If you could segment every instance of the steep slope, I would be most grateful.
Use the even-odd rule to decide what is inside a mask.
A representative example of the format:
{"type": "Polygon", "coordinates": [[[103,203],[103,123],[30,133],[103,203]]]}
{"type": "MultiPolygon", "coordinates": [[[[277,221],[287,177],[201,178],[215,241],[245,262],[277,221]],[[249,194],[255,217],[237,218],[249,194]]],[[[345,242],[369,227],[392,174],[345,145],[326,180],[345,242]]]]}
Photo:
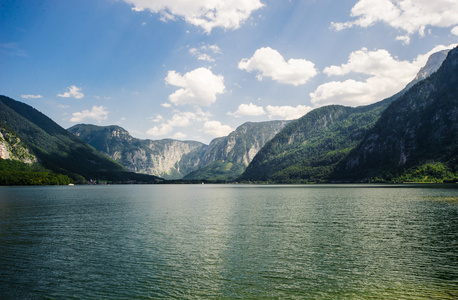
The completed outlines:
{"type": "Polygon", "coordinates": [[[295,181],[319,181],[326,180],[327,176],[331,174],[336,164],[354,147],[360,142],[366,132],[375,122],[392,99],[388,99],[375,105],[356,108],[333,105],[313,110],[301,118],[290,123],[286,127],[260,150],[239,180],[284,182],[295,181]]]}
{"type": "Polygon", "coordinates": [[[447,166],[449,171],[457,173],[458,147],[458,47],[449,52],[447,58],[437,72],[415,85],[399,99],[391,104],[384,112],[376,124],[367,134],[359,146],[351,152],[338,169],[336,177],[344,179],[363,179],[373,177],[380,177],[389,179],[420,168],[426,164],[441,164],[447,166]]]}
{"type": "Polygon", "coordinates": [[[412,87],[414,83],[436,71],[444,57],[443,55],[431,56],[426,65],[418,74],[412,83],[396,95],[374,104],[355,108],[335,105],[318,108],[310,112],[301,118],[290,123],[276,136],[262,148],[239,179],[245,181],[305,182],[318,182],[330,180],[338,164],[362,141],[369,129],[374,126],[384,110],[394,101],[400,98],[412,87]]]}
{"type": "Polygon", "coordinates": [[[14,131],[10,129],[4,124],[0,122],[0,159],[8,159],[20,161],[27,164],[31,164],[37,162],[36,156],[32,154],[30,150],[21,140],[14,131]]]}
{"type": "Polygon", "coordinates": [[[120,165],[94,149],[80,139],[68,132],[46,116],[30,106],[12,99],[4,96],[0,96],[0,121],[17,135],[27,148],[35,155],[42,166],[57,173],[67,175],[77,180],[81,180],[85,178],[103,179],[117,181],[133,180],[150,181],[154,181],[155,177],[141,176],[128,172],[120,165]]]}
{"type": "Polygon", "coordinates": [[[186,174],[197,169],[200,155],[204,151],[206,147],[203,143],[191,141],[182,141],[167,139],[156,141],[133,138],[126,130],[118,126],[98,126],[92,125],[80,124],[67,129],[71,132],[124,166],[129,170],[135,172],[154,175],[169,179],[177,179],[181,178],[186,174]]]}
{"type": "Polygon", "coordinates": [[[201,157],[198,170],[186,175],[184,179],[205,179],[232,180],[240,176],[260,149],[282,129],[289,121],[270,121],[268,122],[262,122],[254,123],[250,122],[244,123],[226,137],[218,138],[213,140],[201,157]]]}

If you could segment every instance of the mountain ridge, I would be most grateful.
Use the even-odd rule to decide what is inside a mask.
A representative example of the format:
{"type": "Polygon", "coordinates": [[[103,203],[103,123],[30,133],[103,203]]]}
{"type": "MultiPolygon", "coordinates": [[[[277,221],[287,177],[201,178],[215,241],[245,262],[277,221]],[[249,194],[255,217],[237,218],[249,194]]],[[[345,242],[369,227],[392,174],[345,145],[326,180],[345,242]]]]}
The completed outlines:
{"type": "Polygon", "coordinates": [[[444,55],[434,55],[420,71],[415,79],[401,91],[393,96],[367,106],[349,107],[334,105],[321,107],[310,112],[301,118],[290,123],[257,153],[252,162],[238,180],[245,181],[301,182],[327,182],[332,180],[336,169],[352,150],[360,144],[367,133],[376,123],[385,109],[403,97],[417,83],[426,79],[421,79],[435,73],[442,62],[444,55]]]}
{"type": "Polygon", "coordinates": [[[154,182],[158,177],[149,177],[127,172],[124,167],[97,151],[92,147],[60,126],[48,117],[32,107],[26,104],[5,96],[0,96],[0,124],[3,124],[2,130],[8,129],[14,133],[26,147],[36,156],[37,162],[46,169],[56,173],[66,175],[72,178],[76,181],[82,182],[89,178],[118,181],[135,180],[154,182]]]}

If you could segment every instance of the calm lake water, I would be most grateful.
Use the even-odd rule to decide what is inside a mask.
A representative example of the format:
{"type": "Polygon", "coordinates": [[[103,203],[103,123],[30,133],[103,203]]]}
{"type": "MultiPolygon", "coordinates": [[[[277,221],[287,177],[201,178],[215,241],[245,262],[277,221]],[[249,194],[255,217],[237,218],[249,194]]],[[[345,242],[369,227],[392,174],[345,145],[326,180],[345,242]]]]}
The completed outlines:
{"type": "Polygon", "coordinates": [[[111,186],[21,187],[0,187],[0,299],[44,298],[49,299],[87,298],[97,299],[204,298],[369,299],[458,299],[458,185],[441,186],[431,185],[309,185],[286,186],[236,185],[115,185],[111,186]]]}

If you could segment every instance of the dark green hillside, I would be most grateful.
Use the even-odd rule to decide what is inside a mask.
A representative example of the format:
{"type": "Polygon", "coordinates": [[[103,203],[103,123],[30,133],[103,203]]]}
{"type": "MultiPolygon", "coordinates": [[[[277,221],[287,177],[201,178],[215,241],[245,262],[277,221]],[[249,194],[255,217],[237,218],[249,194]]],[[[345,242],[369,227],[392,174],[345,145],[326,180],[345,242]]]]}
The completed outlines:
{"type": "MultiPolygon", "coordinates": [[[[371,105],[360,107],[327,106],[316,109],[299,119],[290,123],[276,136],[262,148],[239,179],[243,181],[303,182],[327,182],[335,180],[355,180],[365,174],[364,170],[373,166],[369,165],[363,166],[359,171],[355,168],[351,170],[342,166],[347,164],[353,168],[362,159],[356,158],[351,162],[345,163],[349,154],[354,152],[370,131],[377,123],[382,114],[387,107],[402,114],[407,108],[396,107],[395,103],[406,97],[408,92],[416,83],[420,82],[438,70],[444,59],[447,51],[432,55],[424,68],[421,69],[417,76],[407,87],[397,94],[380,102],[371,105]],[[361,173],[357,176],[351,176],[353,171],[361,173]]],[[[386,164],[392,154],[386,156],[386,160],[380,164],[386,164]]],[[[410,115],[405,117],[413,120],[418,116],[410,115]]],[[[378,158],[372,157],[369,163],[374,163],[378,158]]],[[[385,145],[393,146],[389,141],[385,145]]],[[[449,93],[444,90],[445,94],[449,93]]]]}
{"type": "Polygon", "coordinates": [[[77,137],[68,132],[46,116],[30,106],[12,99],[4,96],[0,96],[0,121],[17,134],[21,140],[33,153],[37,157],[39,162],[43,167],[56,173],[68,175],[76,180],[82,180],[82,176],[88,179],[100,179],[118,181],[133,180],[150,181],[154,181],[154,177],[137,176],[139,174],[129,173],[119,164],[100,153],[77,137]]]}
{"type": "Polygon", "coordinates": [[[355,108],[334,105],[315,109],[301,118],[290,123],[286,127],[261,149],[239,180],[258,181],[293,182],[324,181],[328,180],[335,167],[362,139],[367,131],[375,124],[381,113],[398,95],[373,105],[355,108]]]}
{"type": "Polygon", "coordinates": [[[383,179],[397,181],[401,180],[410,181],[418,181],[426,177],[433,181],[442,179],[453,180],[458,168],[458,48],[449,51],[447,58],[437,72],[414,86],[402,97],[393,103],[386,109],[374,128],[369,131],[360,145],[352,151],[339,167],[336,177],[344,179],[359,180],[377,177],[383,179]],[[445,168],[444,173],[438,171],[445,168]]]}
{"type": "Polygon", "coordinates": [[[228,181],[232,181],[238,178],[243,172],[247,166],[241,163],[237,163],[218,161],[214,161],[199,169],[195,171],[190,173],[183,178],[185,180],[213,180],[228,181]]]}

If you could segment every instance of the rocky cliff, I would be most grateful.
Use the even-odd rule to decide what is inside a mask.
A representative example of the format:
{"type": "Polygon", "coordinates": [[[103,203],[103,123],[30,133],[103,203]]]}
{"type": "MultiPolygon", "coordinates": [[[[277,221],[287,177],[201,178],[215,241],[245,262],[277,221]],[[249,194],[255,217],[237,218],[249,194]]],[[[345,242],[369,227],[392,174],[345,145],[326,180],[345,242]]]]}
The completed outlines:
{"type": "Polygon", "coordinates": [[[185,179],[221,179],[234,178],[242,173],[262,146],[284,127],[288,121],[269,121],[271,122],[247,123],[240,126],[233,132],[226,137],[214,139],[208,146],[202,143],[193,141],[181,141],[169,139],[159,140],[143,140],[132,137],[126,130],[118,126],[100,126],[83,124],[75,125],[68,130],[88,143],[101,152],[106,154],[124,166],[130,171],[158,176],[168,179],[180,179],[189,174],[185,179]],[[208,167],[215,164],[219,166],[217,170],[208,167]],[[200,168],[204,172],[198,172],[200,168]],[[224,167],[220,168],[222,163],[224,167]]]}
{"type": "Polygon", "coordinates": [[[79,124],[67,129],[71,132],[87,142],[95,148],[125,166],[129,171],[146,174],[154,175],[168,179],[176,179],[181,178],[186,174],[197,169],[199,162],[198,156],[207,148],[203,143],[191,141],[182,141],[167,139],[155,141],[151,140],[143,140],[132,137],[126,130],[118,126],[100,126],[83,124],[79,124]]]}

